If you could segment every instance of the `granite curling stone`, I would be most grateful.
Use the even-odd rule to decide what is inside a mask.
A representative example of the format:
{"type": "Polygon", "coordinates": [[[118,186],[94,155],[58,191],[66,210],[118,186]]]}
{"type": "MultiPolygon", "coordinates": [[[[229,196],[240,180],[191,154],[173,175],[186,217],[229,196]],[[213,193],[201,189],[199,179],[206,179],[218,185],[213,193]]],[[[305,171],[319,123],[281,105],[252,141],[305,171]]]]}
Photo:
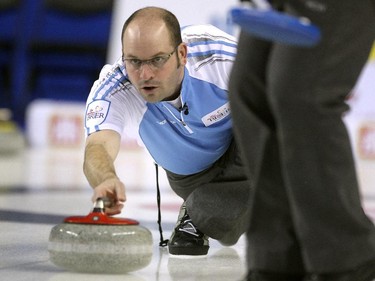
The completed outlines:
{"type": "Polygon", "coordinates": [[[53,227],[50,233],[48,247],[50,259],[54,264],[69,271],[88,273],[120,274],[138,270],[146,266],[151,262],[152,254],[152,234],[147,228],[140,226],[138,221],[124,218],[110,217],[104,213],[104,204],[101,198],[95,204],[93,210],[87,216],[75,217],[68,217],[60,224],[53,227]]]}

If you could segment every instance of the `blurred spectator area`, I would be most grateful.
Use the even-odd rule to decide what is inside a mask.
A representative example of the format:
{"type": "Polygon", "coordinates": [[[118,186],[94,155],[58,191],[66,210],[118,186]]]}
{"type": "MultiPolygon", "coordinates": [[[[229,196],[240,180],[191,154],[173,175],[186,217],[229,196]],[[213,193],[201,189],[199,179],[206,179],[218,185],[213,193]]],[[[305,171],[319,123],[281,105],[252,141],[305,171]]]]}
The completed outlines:
{"type": "Polygon", "coordinates": [[[113,0],[0,0],[0,108],[9,108],[13,113],[13,119],[23,128],[25,121],[25,111],[27,106],[31,101],[41,98],[70,101],[85,101],[93,82],[98,76],[100,70],[106,61],[107,50],[112,18],[113,0]]]}

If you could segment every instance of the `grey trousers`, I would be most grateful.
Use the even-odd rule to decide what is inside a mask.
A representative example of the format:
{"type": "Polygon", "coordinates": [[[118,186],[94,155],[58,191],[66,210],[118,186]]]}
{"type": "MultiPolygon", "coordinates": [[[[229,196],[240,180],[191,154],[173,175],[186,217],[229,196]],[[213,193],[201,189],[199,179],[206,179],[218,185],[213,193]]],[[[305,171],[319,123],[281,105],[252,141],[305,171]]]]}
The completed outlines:
{"type": "Polygon", "coordinates": [[[285,0],[283,9],[289,13],[307,17],[321,28],[323,37],[319,45],[311,49],[294,47],[262,41],[241,32],[239,41],[237,59],[232,71],[229,90],[236,139],[241,149],[255,188],[247,236],[248,240],[247,261],[249,270],[264,270],[280,272],[333,272],[349,270],[365,262],[375,258],[375,227],[362,210],[350,141],[341,116],[349,109],[344,101],[352,89],[366,61],[375,36],[375,16],[374,3],[369,0],[315,0],[285,0]]]}
{"type": "Polygon", "coordinates": [[[251,200],[251,183],[245,173],[238,148],[233,140],[231,145],[222,157],[208,169],[196,174],[185,176],[166,171],[171,188],[181,197],[185,200],[187,211],[194,224],[204,233],[210,237],[219,240],[225,244],[234,244],[247,228],[247,224],[249,221],[249,203],[251,200]]]}

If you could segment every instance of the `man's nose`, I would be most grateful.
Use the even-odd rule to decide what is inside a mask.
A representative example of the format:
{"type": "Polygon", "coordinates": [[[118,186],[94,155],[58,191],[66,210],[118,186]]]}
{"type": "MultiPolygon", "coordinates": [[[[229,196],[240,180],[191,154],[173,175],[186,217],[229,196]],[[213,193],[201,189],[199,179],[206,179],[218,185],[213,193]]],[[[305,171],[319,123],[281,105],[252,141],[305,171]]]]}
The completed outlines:
{"type": "Polygon", "coordinates": [[[140,71],[140,78],[145,79],[143,80],[148,80],[154,76],[154,72],[152,68],[149,63],[145,62],[141,64],[140,71]]]}

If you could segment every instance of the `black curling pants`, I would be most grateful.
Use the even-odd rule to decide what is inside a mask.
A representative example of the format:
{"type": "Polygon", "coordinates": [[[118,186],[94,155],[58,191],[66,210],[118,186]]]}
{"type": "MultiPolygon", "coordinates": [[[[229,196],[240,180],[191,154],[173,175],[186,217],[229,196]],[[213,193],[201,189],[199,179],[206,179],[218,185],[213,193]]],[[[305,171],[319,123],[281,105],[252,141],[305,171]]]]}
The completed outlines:
{"type": "Polygon", "coordinates": [[[246,230],[250,211],[248,207],[252,199],[252,195],[251,182],[246,174],[238,147],[233,139],[231,144],[223,156],[209,168],[196,174],[185,176],[166,171],[169,182],[172,188],[179,196],[185,200],[187,212],[198,229],[210,237],[219,240],[225,244],[234,244],[246,230]]]}
{"type": "Polygon", "coordinates": [[[362,210],[350,141],[342,117],[348,109],[345,100],[355,84],[368,55],[375,36],[375,14],[374,3],[369,0],[323,0],[315,1],[295,0],[284,2],[285,12],[307,17],[321,28],[323,37],[319,45],[312,48],[299,48],[262,41],[244,33],[240,35],[237,58],[232,72],[229,90],[236,139],[243,153],[250,177],[254,180],[255,192],[252,203],[248,206],[251,212],[247,234],[248,243],[247,260],[249,270],[263,270],[283,272],[330,272],[347,270],[375,258],[375,227],[362,210]]]}

